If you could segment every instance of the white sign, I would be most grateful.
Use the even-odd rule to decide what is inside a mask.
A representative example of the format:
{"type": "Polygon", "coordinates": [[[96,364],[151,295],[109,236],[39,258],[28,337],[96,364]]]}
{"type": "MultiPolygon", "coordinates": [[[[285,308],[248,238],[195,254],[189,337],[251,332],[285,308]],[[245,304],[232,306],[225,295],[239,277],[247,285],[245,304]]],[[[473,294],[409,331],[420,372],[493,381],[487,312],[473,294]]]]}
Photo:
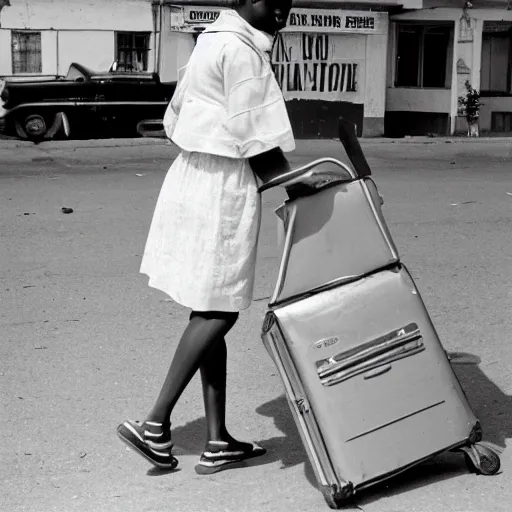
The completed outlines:
{"type": "Polygon", "coordinates": [[[291,10],[288,20],[287,27],[281,32],[307,32],[340,33],[379,34],[387,34],[388,14],[383,12],[361,11],[326,10],[299,8],[295,8],[291,10]]]}
{"type": "Polygon", "coordinates": [[[201,7],[184,7],[183,13],[184,15],[184,24],[209,24],[215,21],[218,17],[223,9],[214,7],[201,7]]]}
{"type": "Polygon", "coordinates": [[[363,102],[365,87],[365,38],[348,35],[344,36],[329,34],[295,33],[285,33],[278,36],[272,57],[273,70],[286,100],[293,99],[310,99],[332,101],[338,101],[363,102]]]}
{"type": "MultiPolygon", "coordinates": [[[[388,14],[384,12],[360,11],[329,10],[321,9],[293,8],[290,13],[287,26],[282,32],[310,32],[333,33],[380,34],[386,34],[388,26],[388,14]]],[[[177,28],[193,25],[206,25],[214,22],[225,8],[217,7],[199,7],[188,6],[182,8],[182,20],[174,19],[170,24],[177,28]]]]}

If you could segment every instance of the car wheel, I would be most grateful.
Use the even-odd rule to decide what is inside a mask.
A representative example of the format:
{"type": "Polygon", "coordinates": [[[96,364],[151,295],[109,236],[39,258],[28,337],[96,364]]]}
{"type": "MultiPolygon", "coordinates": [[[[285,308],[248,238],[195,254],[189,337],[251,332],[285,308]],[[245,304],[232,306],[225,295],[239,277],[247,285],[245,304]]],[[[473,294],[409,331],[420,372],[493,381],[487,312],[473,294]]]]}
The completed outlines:
{"type": "Polygon", "coordinates": [[[25,116],[15,121],[16,132],[20,138],[30,140],[37,142],[43,140],[47,132],[47,126],[44,118],[38,114],[34,114],[25,116]]]}

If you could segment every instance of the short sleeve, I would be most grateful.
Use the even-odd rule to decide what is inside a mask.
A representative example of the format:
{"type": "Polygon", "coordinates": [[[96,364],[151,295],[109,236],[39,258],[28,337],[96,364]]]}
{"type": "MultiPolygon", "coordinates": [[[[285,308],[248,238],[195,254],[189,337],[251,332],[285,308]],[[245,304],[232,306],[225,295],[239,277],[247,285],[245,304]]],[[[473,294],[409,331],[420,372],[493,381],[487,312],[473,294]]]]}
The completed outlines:
{"type": "Polygon", "coordinates": [[[254,49],[242,42],[225,45],[222,55],[222,67],[226,99],[227,119],[227,127],[237,146],[241,158],[249,158],[278,147],[285,151],[291,151],[295,149],[295,144],[292,130],[282,93],[278,85],[269,62],[265,57],[254,49]]]}

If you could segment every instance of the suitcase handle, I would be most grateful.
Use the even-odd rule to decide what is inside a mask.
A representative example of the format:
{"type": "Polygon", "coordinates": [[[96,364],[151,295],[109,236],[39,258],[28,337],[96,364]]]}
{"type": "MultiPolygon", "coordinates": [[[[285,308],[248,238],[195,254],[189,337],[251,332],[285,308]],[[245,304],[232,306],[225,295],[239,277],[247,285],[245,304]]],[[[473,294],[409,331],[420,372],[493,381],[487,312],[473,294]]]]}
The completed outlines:
{"type": "Polygon", "coordinates": [[[371,170],[363,152],[356,134],[356,125],[340,116],[338,123],[338,130],[339,138],[359,178],[363,178],[371,175],[371,170]]]}
{"type": "Polygon", "coordinates": [[[276,177],[263,184],[258,190],[260,193],[277,186],[289,187],[296,184],[318,177],[325,176],[324,181],[330,182],[333,181],[339,181],[340,178],[345,177],[347,173],[350,177],[350,181],[355,180],[359,177],[349,166],[338,160],[330,157],[325,157],[311,162],[299,168],[276,177]],[[339,169],[327,171],[315,171],[316,166],[327,163],[331,163],[336,165],[339,169]]]}

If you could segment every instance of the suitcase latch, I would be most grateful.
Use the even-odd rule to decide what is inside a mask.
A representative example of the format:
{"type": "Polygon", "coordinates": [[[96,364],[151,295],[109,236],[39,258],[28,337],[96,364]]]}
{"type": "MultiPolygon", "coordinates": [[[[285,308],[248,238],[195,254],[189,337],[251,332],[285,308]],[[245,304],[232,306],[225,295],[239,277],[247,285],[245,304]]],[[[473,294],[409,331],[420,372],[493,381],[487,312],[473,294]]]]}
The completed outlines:
{"type": "Polygon", "coordinates": [[[297,408],[300,414],[303,415],[309,412],[310,409],[309,404],[305,398],[301,398],[295,400],[297,408]]]}

